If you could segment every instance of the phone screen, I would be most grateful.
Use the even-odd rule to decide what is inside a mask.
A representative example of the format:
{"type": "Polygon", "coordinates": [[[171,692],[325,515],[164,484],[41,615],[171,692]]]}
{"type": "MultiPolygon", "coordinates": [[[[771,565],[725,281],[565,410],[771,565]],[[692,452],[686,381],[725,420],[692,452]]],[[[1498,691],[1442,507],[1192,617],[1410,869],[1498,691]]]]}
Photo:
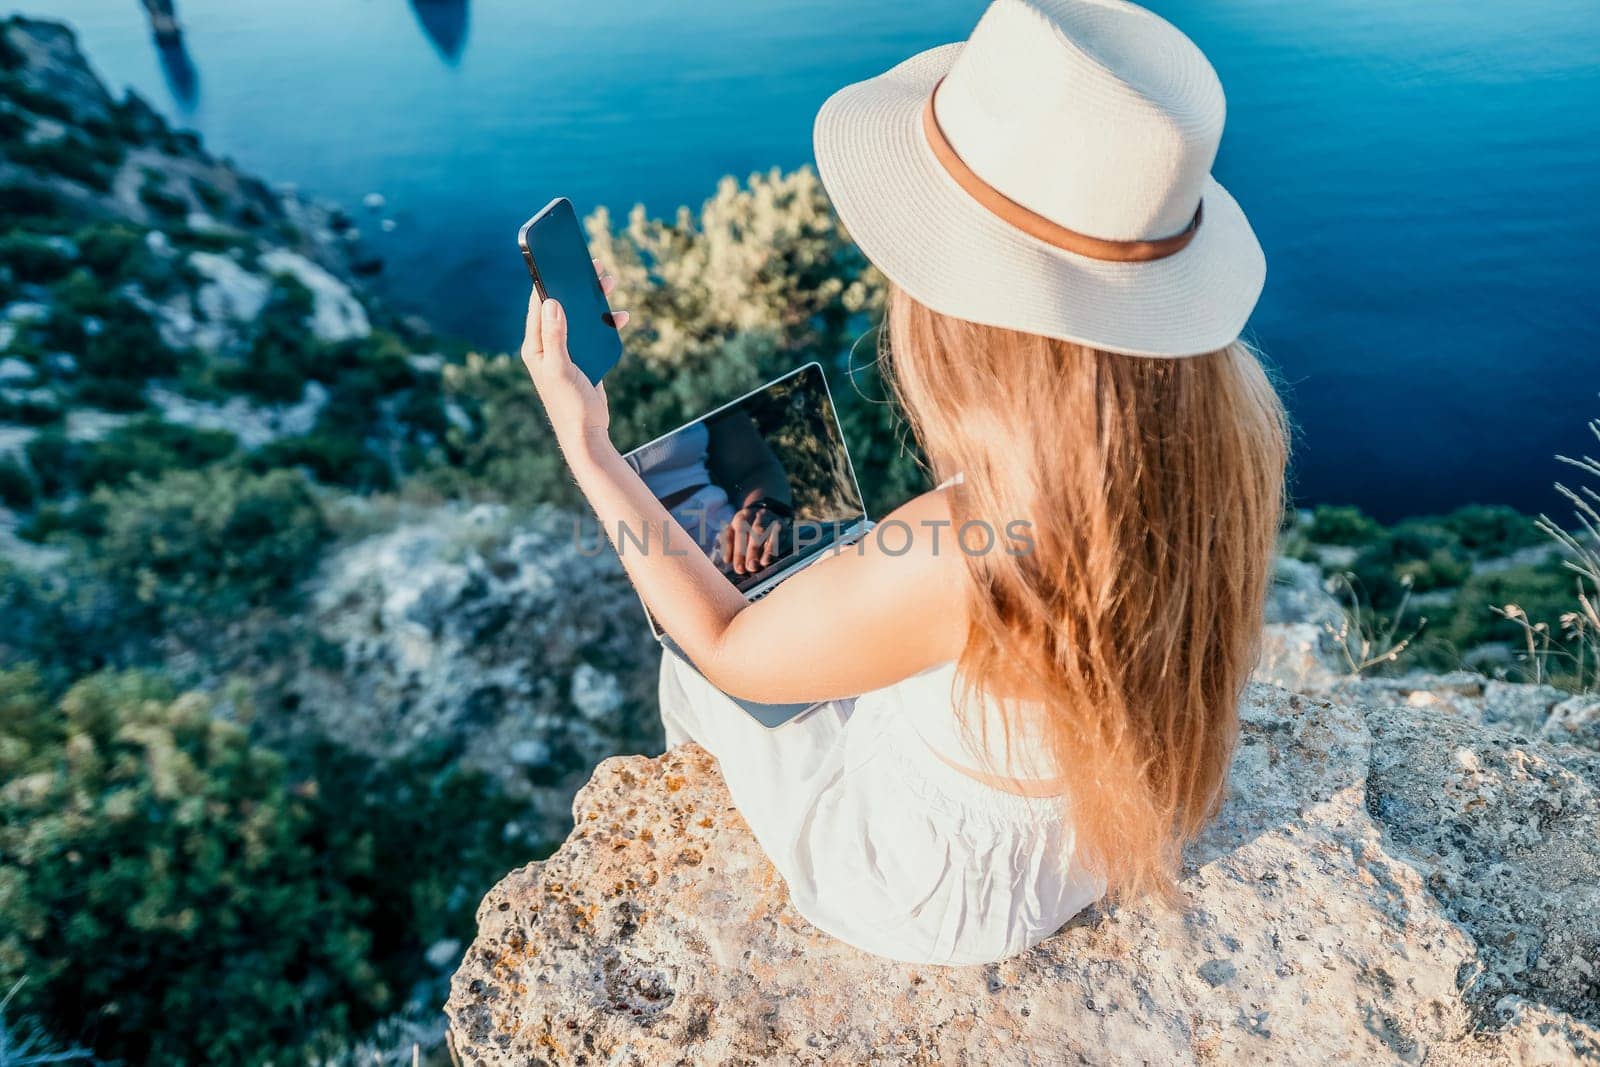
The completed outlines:
{"type": "Polygon", "coordinates": [[[574,362],[595,385],[621,358],[621,344],[573,206],[566,198],[558,198],[522,227],[520,241],[536,286],[542,297],[556,299],[565,311],[568,325],[568,350],[574,362]]]}

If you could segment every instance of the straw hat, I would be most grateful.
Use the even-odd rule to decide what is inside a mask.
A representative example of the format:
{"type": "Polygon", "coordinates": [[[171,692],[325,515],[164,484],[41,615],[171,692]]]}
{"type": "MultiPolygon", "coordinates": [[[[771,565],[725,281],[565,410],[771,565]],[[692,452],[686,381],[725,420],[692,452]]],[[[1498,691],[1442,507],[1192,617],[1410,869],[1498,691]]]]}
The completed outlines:
{"type": "Polygon", "coordinates": [[[848,86],[830,97],[817,116],[814,136],[819,172],[843,222],[868,258],[917,301],[951,316],[1137,355],[1186,356],[1218,350],[1238,337],[1263,287],[1266,261],[1239,204],[1209,175],[1224,124],[1225,102],[1217,75],[1200,50],[1175,27],[1142,8],[1119,0],[994,0],[966,41],[921,52],[878,77],[848,86]]]}

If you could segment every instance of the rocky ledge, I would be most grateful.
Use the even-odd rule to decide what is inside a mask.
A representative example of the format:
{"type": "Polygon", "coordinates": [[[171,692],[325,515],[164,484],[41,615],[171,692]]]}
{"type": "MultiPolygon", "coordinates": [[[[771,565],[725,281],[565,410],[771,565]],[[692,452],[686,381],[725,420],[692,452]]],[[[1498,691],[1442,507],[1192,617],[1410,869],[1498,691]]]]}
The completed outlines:
{"type": "Polygon", "coordinates": [[[695,746],[603,763],[573,804],[576,828],[558,853],[510,874],[480,905],[478,935],[454,979],[448,1009],[454,1046],[465,1064],[866,1063],[1016,1064],[1082,1062],[1572,1063],[1600,1059],[1600,754],[1488,725],[1454,708],[1331,703],[1256,684],[1245,701],[1241,741],[1223,812],[1187,855],[1181,912],[1145,904],[1089,910],[1035,950],[999,965],[965,968],[914,966],[871,958],[814,929],[788,905],[785,888],[734,809],[712,758],[695,746]]]}

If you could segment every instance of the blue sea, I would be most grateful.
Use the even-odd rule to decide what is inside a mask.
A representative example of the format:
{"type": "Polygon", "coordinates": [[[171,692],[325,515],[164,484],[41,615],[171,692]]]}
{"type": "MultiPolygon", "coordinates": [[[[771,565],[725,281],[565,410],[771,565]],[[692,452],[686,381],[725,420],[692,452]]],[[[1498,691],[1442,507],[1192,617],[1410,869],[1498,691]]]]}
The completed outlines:
{"type": "MultiPolygon", "coordinates": [[[[1230,117],[1216,172],[1247,209],[1269,255],[1269,283],[1251,330],[1279,369],[1298,428],[1295,489],[1302,502],[1354,502],[1387,519],[1480,501],[1556,510],[1554,453],[1600,448],[1584,428],[1600,409],[1600,15],[1594,0],[1317,0],[1167,0],[1152,5],[1207,50],[1229,95],[1230,117]]],[[[658,214],[706,198],[720,175],[808,162],[812,114],[835,87],[882,70],[912,52],[963,37],[984,7],[975,0],[320,0],[176,0],[184,48],[157,50],[139,0],[36,0],[22,10],[71,22],[98,70],[115,87],[129,86],[249,170],[350,204],[384,257],[390,295],[440,328],[485,346],[509,347],[520,324],[527,281],[513,243],[517,224],[554,195],[622,210],[639,201],[658,214]],[[374,191],[386,199],[379,214],[358,207],[374,191]]]]}

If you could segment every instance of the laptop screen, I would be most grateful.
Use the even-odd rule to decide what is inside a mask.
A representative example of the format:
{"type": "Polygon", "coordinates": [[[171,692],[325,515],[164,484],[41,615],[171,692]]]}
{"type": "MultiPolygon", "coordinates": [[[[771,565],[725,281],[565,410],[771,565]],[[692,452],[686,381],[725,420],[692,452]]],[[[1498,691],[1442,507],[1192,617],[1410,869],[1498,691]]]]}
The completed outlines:
{"type": "Polygon", "coordinates": [[[821,368],[814,362],[628,454],[627,460],[684,530],[682,540],[672,542],[672,550],[695,549],[706,553],[742,592],[750,593],[790,568],[821,553],[859,531],[865,519],[864,506],[821,368]]]}

